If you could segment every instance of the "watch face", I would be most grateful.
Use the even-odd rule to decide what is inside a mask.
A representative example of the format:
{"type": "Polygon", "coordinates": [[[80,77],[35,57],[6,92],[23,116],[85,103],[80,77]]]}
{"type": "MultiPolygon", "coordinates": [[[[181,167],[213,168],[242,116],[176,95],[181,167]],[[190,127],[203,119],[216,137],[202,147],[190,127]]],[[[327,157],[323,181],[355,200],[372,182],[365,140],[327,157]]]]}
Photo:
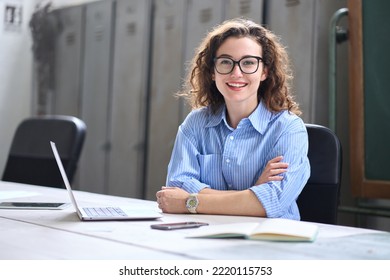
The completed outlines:
{"type": "Polygon", "coordinates": [[[189,208],[190,207],[196,207],[196,203],[197,205],[196,200],[197,199],[192,198],[188,201],[189,208]]]}
{"type": "Polygon", "coordinates": [[[199,203],[198,199],[196,195],[197,194],[191,194],[187,200],[186,202],[186,206],[190,213],[197,214],[196,209],[199,203]]]}

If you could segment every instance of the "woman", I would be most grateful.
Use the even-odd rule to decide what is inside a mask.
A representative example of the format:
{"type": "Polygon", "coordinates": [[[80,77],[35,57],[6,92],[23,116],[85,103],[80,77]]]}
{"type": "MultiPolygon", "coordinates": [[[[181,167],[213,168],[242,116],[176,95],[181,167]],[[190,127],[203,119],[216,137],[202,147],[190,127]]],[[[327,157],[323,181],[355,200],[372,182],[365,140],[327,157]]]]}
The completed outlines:
{"type": "Polygon", "coordinates": [[[199,47],[193,60],[183,95],[187,96],[193,109],[179,128],[169,165],[166,185],[156,195],[161,211],[168,213],[189,213],[239,215],[279,218],[300,219],[296,199],[309,178],[310,168],[307,156],[308,148],[308,138],[304,123],[298,116],[301,112],[291,96],[290,89],[291,76],[287,53],[274,34],[252,21],[241,19],[233,19],[225,22],[209,33],[199,47]]]}

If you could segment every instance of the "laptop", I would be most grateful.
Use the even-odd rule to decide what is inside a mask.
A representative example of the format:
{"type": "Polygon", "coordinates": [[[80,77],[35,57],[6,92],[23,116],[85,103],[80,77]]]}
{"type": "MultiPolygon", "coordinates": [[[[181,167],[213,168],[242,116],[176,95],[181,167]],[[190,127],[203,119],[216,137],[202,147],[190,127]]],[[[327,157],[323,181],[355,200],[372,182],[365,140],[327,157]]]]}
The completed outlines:
{"type": "Polygon", "coordinates": [[[58,151],[54,142],[50,141],[51,147],[55,157],[58,167],[72,203],[81,221],[106,220],[152,220],[157,219],[163,217],[158,211],[139,209],[141,210],[130,209],[126,209],[118,207],[113,206],[109,207],[78,207],[75,197],[72,190],[61,160],[58,151]]]}

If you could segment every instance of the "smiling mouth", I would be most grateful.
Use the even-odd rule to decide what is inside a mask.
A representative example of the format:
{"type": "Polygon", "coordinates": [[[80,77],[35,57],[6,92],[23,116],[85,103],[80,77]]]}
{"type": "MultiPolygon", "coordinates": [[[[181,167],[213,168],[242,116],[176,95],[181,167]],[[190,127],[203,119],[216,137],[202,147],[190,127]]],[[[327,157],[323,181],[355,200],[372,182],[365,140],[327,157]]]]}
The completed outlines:
{"type": "Polygon", "coordinates": [[[248,84],[244,83],[228,83],[226,84],[230,87],[237,88],[242,88],[246,86],[248,84]]]}

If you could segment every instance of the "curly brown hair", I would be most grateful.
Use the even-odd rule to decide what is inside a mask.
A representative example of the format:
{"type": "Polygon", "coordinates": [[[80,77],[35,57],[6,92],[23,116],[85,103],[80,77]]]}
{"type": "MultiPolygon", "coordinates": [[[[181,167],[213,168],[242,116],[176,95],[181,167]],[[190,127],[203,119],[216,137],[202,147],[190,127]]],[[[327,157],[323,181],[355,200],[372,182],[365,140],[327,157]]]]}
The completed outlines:
{"type": "Polygon", "coordinates": [[[253,39],[261,45],[263,52],[263,62],[268,71],[267,78],[260,85],[258,92],[258,101],[262,100],[266,106],[270,111],[277,112],[284,110],[288,110],[298,115],[302,114],[298,105],[294,100],[290,92],[291,88],[292,75],[289,58],[284,46],[280,42],[279,38],[270,31],[255,22],[245,19],[239,18],[228,20],[217,26],[205,37],[197,49],[196,53],[190,65],[189,73],[183,90],[179,95],[187,98],[192,109],[209,106],[214,113],[225,103],[224,98],[217,88],[215,83],[212,78],[214,71],[214,60],[217,51],[227,38],[232,37],[242,38],[243,37],[248,37],[253,39]]]}

